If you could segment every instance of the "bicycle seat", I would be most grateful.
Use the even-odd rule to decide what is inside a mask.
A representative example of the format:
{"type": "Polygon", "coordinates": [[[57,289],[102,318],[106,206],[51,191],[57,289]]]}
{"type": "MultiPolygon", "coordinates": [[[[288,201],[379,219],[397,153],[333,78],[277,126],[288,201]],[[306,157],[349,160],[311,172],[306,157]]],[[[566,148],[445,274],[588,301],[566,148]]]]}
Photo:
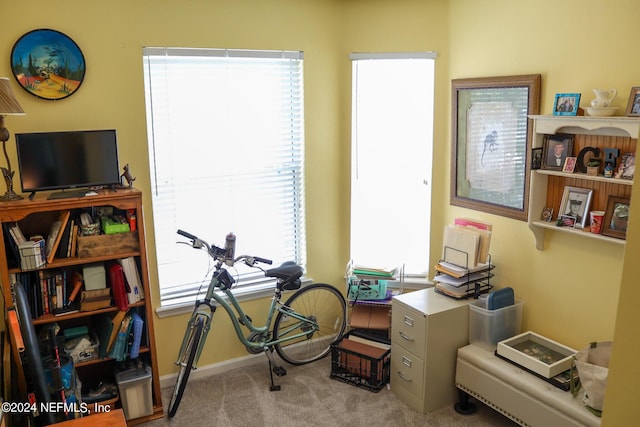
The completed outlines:
{"type": "Polygon", "coordinates": [[[303,273],[303,269],[293,261],[288,261],[283,263],[279,266],[265,271],[265,275],[268,277],[274,277],[282,280],[288,282],[292,282],[300,278],[303,273]]]}

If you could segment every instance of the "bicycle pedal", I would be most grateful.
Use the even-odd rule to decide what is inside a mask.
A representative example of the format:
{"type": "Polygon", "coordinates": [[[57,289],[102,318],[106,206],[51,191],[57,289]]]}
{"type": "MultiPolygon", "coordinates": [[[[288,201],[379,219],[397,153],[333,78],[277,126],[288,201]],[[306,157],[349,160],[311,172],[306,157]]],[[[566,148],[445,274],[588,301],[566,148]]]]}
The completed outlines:
{"type": "Polygon", "coordinates": [[[272,369],[272,371],[278,376],[284,376],[288,373],[287,372],[285,368],[280,366],[277,366],[272,369]]]}

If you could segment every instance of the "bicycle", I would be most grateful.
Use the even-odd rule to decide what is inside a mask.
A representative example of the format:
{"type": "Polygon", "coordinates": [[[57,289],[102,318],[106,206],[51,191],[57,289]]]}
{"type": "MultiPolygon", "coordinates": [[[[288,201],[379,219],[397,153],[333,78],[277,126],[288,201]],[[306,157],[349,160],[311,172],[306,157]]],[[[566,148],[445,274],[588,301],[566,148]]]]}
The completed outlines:
{"type": "Polygon", "coordinates": [[[286,369],[277,364],[273,355],[274,350],[285,361],[293,365],[301,365],[321,359],[330,352],[332,343],[343,335],[346,325],[346,302],[339,290],[332,285],[316,283],[301,288],[302,267],[290,261],[266,270],[256,263],[271,265],[272,261],[261,257],[242,255],[234,258],[235,238],[230,232],[222,249],[182,230],[177,230],[178,234],[187,238],[192,242],[181,242],[194,248],[206,250],[209,256],[215,261],[214,270],[204,298],[196,300],[175,364],[180,367],[169,406],[168,417],[174,417],[182,398],[190,372],[195,369],[211,326],[213,316],[218,306],[224,308],[231,320],[237,336],[249,353],[256,354],[264,352],[269,362],[271,391],[280,390],[280,386],[274,384],[273,374],[280,376],[286,375],[286,369]],[[243,262],[247,265],[262,270],[266,276],[277,279],[264,326],[256,326],[252,320],[243,310],[231,290],[235,280],[226,268],[238,262],[243,262]],[[296,290],[283,304],[283,292],[296,290]],[[246,337],[243,332],[242,325],[250,332],[246,337]]]}

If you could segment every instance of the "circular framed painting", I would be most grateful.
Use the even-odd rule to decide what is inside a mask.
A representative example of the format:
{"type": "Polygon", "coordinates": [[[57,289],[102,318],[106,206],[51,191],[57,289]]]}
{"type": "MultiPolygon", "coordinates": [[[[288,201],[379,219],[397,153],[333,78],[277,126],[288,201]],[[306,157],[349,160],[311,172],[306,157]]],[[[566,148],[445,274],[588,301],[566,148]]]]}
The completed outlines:
{"type": "Polygon", "coordinates": [[[66,98],[75,93],[81,85],[84,79],[86,67],[85,60],[81,50],[73,40],[61,32],[50,29],[37,29],[24,34],[13,46],[11,54],[11,68],[14,76],[22,88],[36,97],[48,100],[58,100],[66,98]]]}

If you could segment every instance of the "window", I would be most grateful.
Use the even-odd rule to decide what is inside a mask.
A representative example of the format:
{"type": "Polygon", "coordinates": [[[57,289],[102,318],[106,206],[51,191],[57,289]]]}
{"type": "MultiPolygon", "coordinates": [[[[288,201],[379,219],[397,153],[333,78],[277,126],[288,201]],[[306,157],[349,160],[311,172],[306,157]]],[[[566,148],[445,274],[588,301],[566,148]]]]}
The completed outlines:
{"type": "Polygon", "coordinates": [[[405,276],[418,276],[424,279],[428,271],[430,226],[432,150],[433,141],[434,52],[413,54],[352,54],[352,73],[353,88],[352,101],[351,255],[355,263],[378,267],[404,266],[405,276]]]}
{"type": "MultiPolygon", "coordinates": [[[[233,231],[237,236],[236,254],[248,254],[272,259],[276,264],[290,259],[304,266],[306,259],[305,249],[303,162],[304,158],[303,97],[303,61],[301,52],[290,52],[165,48],[145,48],[143,52],[148,130],[148,145],[151,179],[155,238],[162,305],[167,306],[193,301],[211,266],[206,253],[175,243],[181,240],[175,231],[183,229],[221,247],[227,234],[233,231]]],[[[254,290],[267,282],[260,271],[237,265],[234,272],[239,282],[238,291],[254,290]]]]}

